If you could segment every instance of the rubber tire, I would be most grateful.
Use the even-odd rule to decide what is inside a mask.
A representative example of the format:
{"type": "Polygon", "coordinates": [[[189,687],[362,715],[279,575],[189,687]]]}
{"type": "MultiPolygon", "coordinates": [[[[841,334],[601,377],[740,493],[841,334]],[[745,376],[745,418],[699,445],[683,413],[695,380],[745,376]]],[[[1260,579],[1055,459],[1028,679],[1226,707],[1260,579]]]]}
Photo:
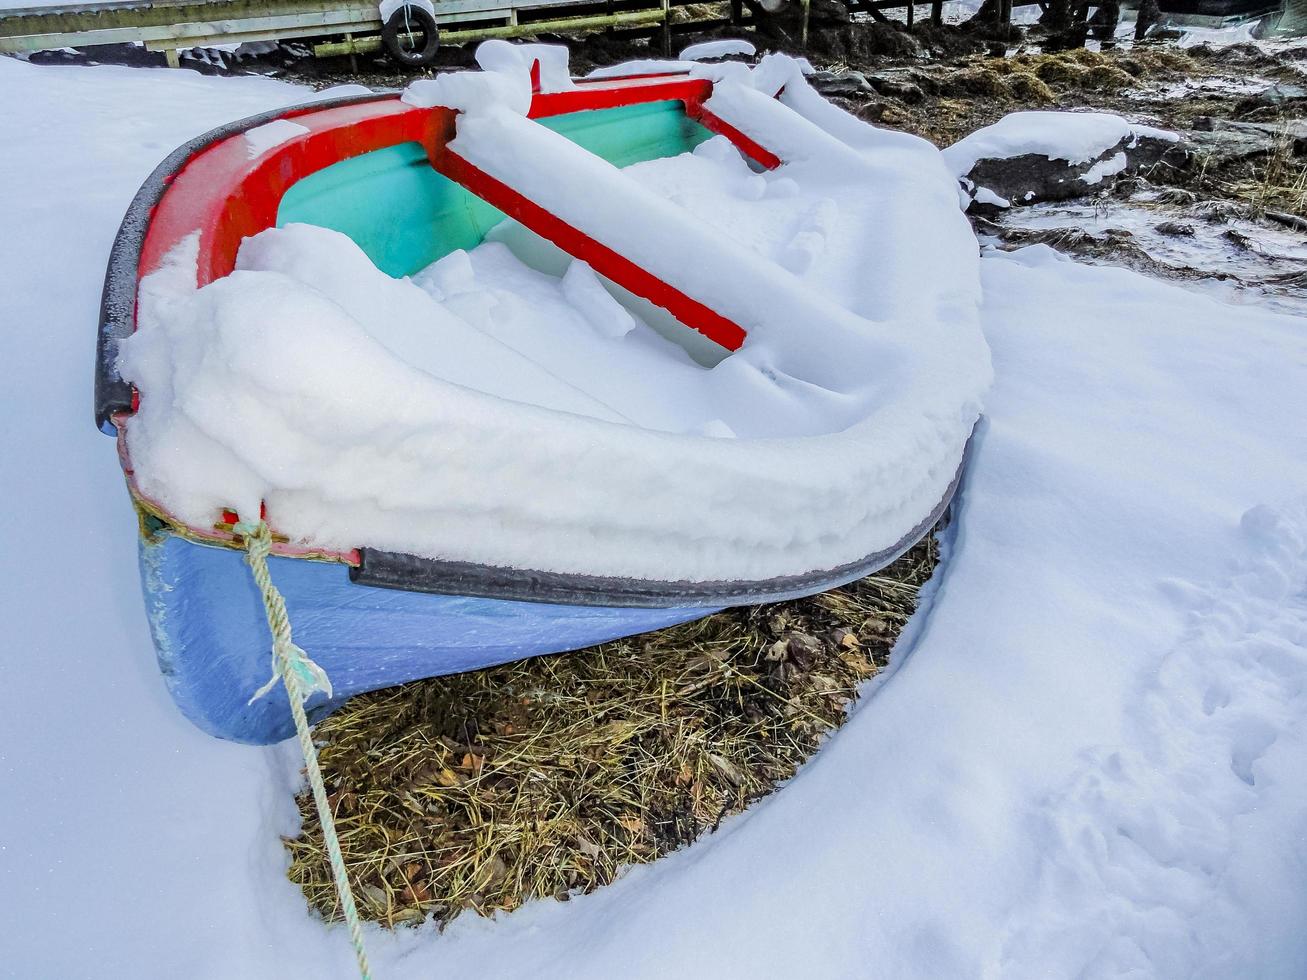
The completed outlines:
{"type": "Polygon", "coordinates": [[[408,25],[422,29],[425,39],[424,46],[419,50],[406,49],[399,38],[406,28],[404,6],[395,10],[383,26],[381,35],[384,48],[391,59],[405,67],[426,67],[434,62],[439,46],[439,31],[434,17],[424,8],[411,3],[408,8],[408,25]]]}

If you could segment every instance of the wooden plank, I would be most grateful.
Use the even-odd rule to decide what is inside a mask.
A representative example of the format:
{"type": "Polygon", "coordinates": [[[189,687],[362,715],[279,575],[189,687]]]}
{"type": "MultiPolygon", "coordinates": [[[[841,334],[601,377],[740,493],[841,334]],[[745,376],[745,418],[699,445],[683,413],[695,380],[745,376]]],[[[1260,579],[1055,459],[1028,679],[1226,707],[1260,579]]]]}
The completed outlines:
{"type": "Polygon", "coordinates": [[[43,13],[40,8],[0,12],[0,36],[6,37],[100,31],[112,29],[156,27],[196,21],[236,20],[318,13],[334,13],[341,19],[370,19],[379,23],[376,6],[365,2],[342,2],[338,0],[215,0],[211,3],[197,4],[185,3],[103,4],[82,8],[55,8],[43,13]]]}
{"type": "MultiPolygon", "coordinates": [[[[141,42],[152,50],[256,40],[322,36],[328,34],[379,31],[382,25],[375,5],[366,3],[341,3],[329,1],[282,3],[281,12],[273,5],[265,3],[262,16],[235,16],[235,12],[253,9],[249,3],[238,1],[207,4],[188,3],[145,7],[134,4],[99,4],[96,9],[71,12],[71,22],[61,14],[46,16],[29,15],[0,19],[0,53],[15,53],[72,46],[141,42]],[[201,10],[234,15],[202,19],[189,19],[201,10]],[[76,24],[96,24],[69,32],[58,28],[76,24]],[[169,23],[153,23],[165,12],[173,18],[169,23]]],[[[500,0],[442,0],[436,4],[441,24],[474,20],[509,19],[519,10],[538,11],[587,3],[594,0],[523,0],[511,7],[500,0]]]]}
{"type": "MultiPolygon", "coordinates": [[[[353,20],[336,22],[327,13],[286,18],[271,18],[134,28],[126,27],[80,32],[72,35],[50,34],[19,37],[0,37],[0,52],[11,53],[42,50],[59,47],[138,42],[153,50],[266,39],[308,37],[331,33],[344,33],[359,22],[353,20]]],[[[379,29],[381,23],[377,20],[371,29],[379,29]]]]}
{"type": "MultiPolygon", "coordinates": [[[[275,33],[279,36],[294,36],[285,32],[297,32],[302,36],[316,34],[343,32],[360,23],[356,18],[344,17],[331,11],[241,20],[214,20],[177,24],[169,27],[167,37],[180,43],[174,46],[185,47],[200,40],[231,35],[247,35],[259,32],[275,33]]],[[[380,20],[375,18],[362,26],[380,28],[380,20]]]]}
{"type": "MultiPolygon", "coordinates": [[[[25,8],[0,10],[0,53],[21,53],[55,48],[138,42],[155,51],[245,41],[316,37],[333,34],[379,32],[382,25],[375,5],[368,0],[112,0],[66,7],[25,8]]],[[[588,30],[594,27],[642,26],[669,22],[667,10],[692,0],[660,0],[663,11],[622,11],[616,14],[558,18],[547,15],[560,8],[595,2],[582,0],[435,0],[438,21],[442,25],[494,20],[518,21],[495,28],[485,27],[472,32],[441,32],[450,41],[523,36],[546,31],[588,30]]],[[[354,39],[355,50],[362,50],[363,39],[354,39]]]]}
{"type": "MultiPolygon", "coordinates": [[[[152,28],[164,28],[179,39],[211,38],[225,31],[249,35],[265,28],[269,37],[302,36],[325,33],[378,30],[382,27],[376,5],[360,0],[214,0],[206,3],[177,0],[103,3],[66,8],[28,8],[0,11],[0,52],[12,53],[55,47],[102,44],[154,39],[166,36],[148,31],[152,28]],[[304,28],[296,35],[287,31],[294,27],[304,28]],[[329,32],[321,30],[326,24],[336,29],[329,32]]],[[[594,0],[520,0],[515,4],[497,0],[436,0],[437,18],[440,23],[466,21],[473,15],[486,19],[508,18],[511,9],[530,10],[567,6],[594,0]]]]}
{"type": "Polygon", "coordinates": [[[289,27],[281,29],[271,29],[261,26],[249,31],[236,30],[207,35],[199,34],[180,38],[168,36],[151,37],[142,40],[145,48],[154,51],[166,51],[170,48],[199,48],[264,40],[273,40],[307,38],[325,34],[348,33],[348,23],[310,29],[302,27],[289,27]]]}
{"type": "MultiPolygon", "coordinates": [[[[650,26],[663,22],[665,15],[662,9],[546,20],[520,24],[452,31],[441,31],[441,41],[453,44],[496,38],[511,38],[543,33],[589,30],[600,30],[606,27],[650,26]]],[[[315,45],[313,51],[316,56],[323,57],[371,53],[381,49],[380,37],[355,38],[352,42],[331,42],[315,45]]]]}

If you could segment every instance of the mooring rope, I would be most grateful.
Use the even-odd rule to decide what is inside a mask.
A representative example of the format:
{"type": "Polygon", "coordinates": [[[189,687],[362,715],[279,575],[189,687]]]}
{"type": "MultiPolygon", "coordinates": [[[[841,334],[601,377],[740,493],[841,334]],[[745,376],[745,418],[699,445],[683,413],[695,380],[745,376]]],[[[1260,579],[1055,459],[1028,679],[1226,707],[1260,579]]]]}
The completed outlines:
{"type": "Polygon", "coordinates": [[[283,597],[272,582],[267,560],[272,548],[272,535],[266,521],[242,522],[235,525],[234,532],[243,537],[247,551],[247,560],[263,599],[267,620],[272,636],[272,678],[249,699],[251,704],[271,691],[279,679],[284,682],[324,836],[335,884],[363,980],[372,980],[363,940],[361,925],[335,828],[332,813],[303,703],[315,692],[322,691],[330,698],[332,691],[328,676],[292,639],[292,632],[283,597]]]}

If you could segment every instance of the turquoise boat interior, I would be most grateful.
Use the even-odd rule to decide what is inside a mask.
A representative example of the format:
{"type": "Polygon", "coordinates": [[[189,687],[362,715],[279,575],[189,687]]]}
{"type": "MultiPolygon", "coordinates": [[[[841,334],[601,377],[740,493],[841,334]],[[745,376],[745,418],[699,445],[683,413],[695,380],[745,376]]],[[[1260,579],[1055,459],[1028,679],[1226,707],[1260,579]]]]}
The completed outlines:
{"type": "MultiPolygon", "coordinates": [[[[353,239],[382,271],[396,277],[412,274],[455,250],[474,248],[506,215],[431,167],[425,148],[410,141],[343,160],[298,181],[289,188],[278,209],[277,224],[304,223],[338,230],[353,239]]],[[[603,109],[585,110],[535,120],[618,167],[688,152],[713,135],[704,126],[687,116],[680,101],[665,101],[603,109]]]]}

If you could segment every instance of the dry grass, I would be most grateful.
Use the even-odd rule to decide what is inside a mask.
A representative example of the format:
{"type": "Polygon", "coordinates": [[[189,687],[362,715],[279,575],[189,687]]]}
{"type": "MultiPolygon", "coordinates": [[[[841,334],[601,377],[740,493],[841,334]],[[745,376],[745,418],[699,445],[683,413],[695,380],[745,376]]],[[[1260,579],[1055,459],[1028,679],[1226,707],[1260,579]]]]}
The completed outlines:
{"type": "MultiPolygon", "coordinates": [[[[1006,57],[970,57],[956,64],[914,65],[909,76],[925,93],[925,99],[906,106],[881,94],[871,101],[866,112],[853,105],[851,109],[875,123],[905,130],[944,147],[1017,109],[1050,106],[1119,110],[1132,117],[1149,105],[1137,97],[1141,87],[1153,81],[1205,76],[1215,73],[1218,66],[1199,63],[1181,53],[1135,48],[1129,54],[1094,52],[1081,49],[1006,57]]],[[[1204,108],[1191,102],[1184,102],[1186,112],[1204,108]]]]}
{"type": "Polygon", "coordinates": [[[1274,149],[1264,160],[1254,162],[1253,178],[1226,184],[1222,189],[1236,198],[1248,201],[1255,215],[1260,217],[1268,210],[1279,210],[1299,216],[1307,215],[1307,165],[1294,152],[1296,139],[1286,130],[1279,133],[1274,149]]]}
{"type": "Polygon", "coordinates": [[[1223,221],[1235,216],[1256,219],[1271,211],[1307,219],[1307,160],[1295,151],[1297,141],[1287,128],[1280,133],[1269,153],[1237,159],[1221,165],[1213,165],[1211,156],[1202,156],[1185,177],[1185,183],[1204,193],[1216,196],[1216,200],[1204,202],[1207,220],[1223,221]]]}
{"type": "Polygon", "coordinates": [[[1023,103],[1039,105],[1047,105],[1057,101],[1056,95],[1048,85],[1033,73],[1021,71],[1015,71],[1007,76],[1006,82],[1009,95],[1016,101],[1023,103]]]}
{"type": "MultiPolygon", "coordinates": [[[[612,881],[623,866],[649,862],[692,841],[793,775],[829,732],[842,724],[859,685],[883,665],[937,559],[933,535],[880,574],[810,599],[723,612],[692,623],[559,656],[538,658],[465,675],[436,678],[357,698],[315,730],[345,858],[363,916],[391,925],[450,919],[468,907],[482,913],[513,909],[533,898],[585,893],[612,881]]],[[[302,887],[310,904],[330,919],[338,914],[318,821],[305,794],[301,837],[285,841],[293,859],[289,876],[302,887]]]]}
{"type": "Polygon", "coordinates": [[[1049,56],[1042,58],[1031,58],[1031,71],[1047,84],[1065,87],[1080,87],[1088,69],[1071,60],[1056,56],[1049,56]]]}
{"type": "Polygon", "coordinates": [[[1080,81],[1081,87],[1095,91],[1115,92],[1134,86],[1137,82],[1135,77],[1128,72],[1114,65],[1108,64],[1091,66],[1086,69],[1080,81]]]}

